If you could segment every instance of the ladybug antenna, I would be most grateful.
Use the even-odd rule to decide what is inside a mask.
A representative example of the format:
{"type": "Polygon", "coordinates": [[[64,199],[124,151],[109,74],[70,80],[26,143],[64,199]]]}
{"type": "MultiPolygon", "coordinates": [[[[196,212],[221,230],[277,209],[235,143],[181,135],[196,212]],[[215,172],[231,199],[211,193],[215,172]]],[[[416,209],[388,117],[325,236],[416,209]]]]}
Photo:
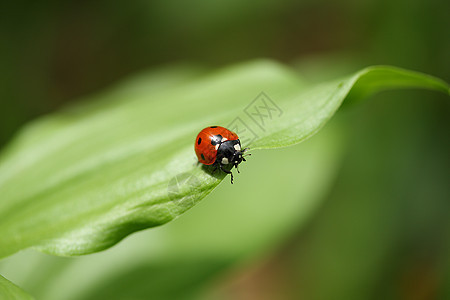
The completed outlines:
{"type": "Polygon", "coordinates": [[[249,156],[252,154],[247,152],[251,149],[249,148],[244,148],[241,152],[243,157],[245,156],[249,156]]]}

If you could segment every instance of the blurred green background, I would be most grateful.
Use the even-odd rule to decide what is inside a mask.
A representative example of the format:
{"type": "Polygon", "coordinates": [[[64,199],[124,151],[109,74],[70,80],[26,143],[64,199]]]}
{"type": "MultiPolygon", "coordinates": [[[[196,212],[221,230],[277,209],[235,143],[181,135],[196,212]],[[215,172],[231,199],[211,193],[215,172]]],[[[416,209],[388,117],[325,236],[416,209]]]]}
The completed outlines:
{"type": "MultiPolygon", "coordinates": [[[[450,105],[447,96],[427,91],[396,91],[382,93],[354,106],[345,106],[319,136],[290,150],[258,152],[268,165],[265,171],[296,175],[295,171],[285,171],[300,156],[308,145],[338,137],[340,143],[323,142],[328,152],[335,153],[332,160],[328,154],[311,159],[319,163],[323,160],[333,165],[320,173],[327,181],[315,195],[317,203],[306,221],[280,227],[269,243],[254,243],[245,254],[216,257],[203,248],[201,255],[171,256],[146,264],[115,270],[114,275],[87,283],[79,279],[91,272],[88,258],[104,256],[105,271],[115,260],[114,252],[127,247],[149,247],[136,239],[146,239],[146,233],[138,233],[112,250],[86,257],[88,261],[50,257],[28,251],[0,263],[2,274],[40,299],[72,299],[67,295],[83,286],[87,292],[73,299],[326,299],[445,299],[450,297],[450,105]],[[281,154],[287,158],[276,169],[281,154]]],[[[262,57],[278,60],[293,66],[308,81],[319,81],[350,73],[368,65],[389,64],[428,73],[450,81],[449,2],[444,0],[292,1],[196,1],[134,1],[122,2],[100,1],[3,1],[0,6],[0,145],[5,145],[23,124],[37,117],[54,111],[115,83],[131,74],[168,65],[191,64],[214,68],[262,57]]],[[[174,222],[183,228],[193,219],[203,220],[199,215],[220,209],[237,189],[224,183],[196,208],[174,222]]],[[[266,174],[273,181],[271,201],[282,201],[297,194],[287,192],[281,183],[290,181],[274,174],[266,174]]],[[[241,190],[258,189],[261,173],[250,171],[256,164],[247,166],[237,180],[244,181],[241,190]]],[[[186,230],[181,234],[220,239],[211,225],[201,224],[191,228],[208,231],[210,235],[186,230]]],[[[150,235],[162,236],[178,225],[167,224],[168,229],[154,229],[150,235]]],[[[258,238],[251,236],[238,238],[235,243],[258,238]]],[[[239,199],[235,207],[246,201],[244,197],[239,199]]],[[[208,245],[208,240],[198,243],[208,245]]]]}

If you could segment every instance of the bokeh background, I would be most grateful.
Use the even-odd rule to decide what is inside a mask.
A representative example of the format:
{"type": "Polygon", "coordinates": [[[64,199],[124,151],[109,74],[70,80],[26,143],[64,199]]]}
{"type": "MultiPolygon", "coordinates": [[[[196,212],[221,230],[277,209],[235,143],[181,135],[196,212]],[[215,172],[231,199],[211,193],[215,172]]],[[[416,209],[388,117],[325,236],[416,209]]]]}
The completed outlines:
{"type": "MultiPolygon", "coordinates": [[[[5,145],[24,123],[76,102],[133,74],[147,70],[187,63],[213,69],[257,58],[271,58],[290,65],[308,81],[319,81],[350,73],[370,64],[388,64],[424,72],[450,81],[450,2],[443,0],[291,1],[223,1],[139,1],[117,2],[101,1],[3,1],[0,6],[0,146],[5,145]]],[[[327,127],[322,139],[334,135],[332,130],[338,130],[341,139],[338,162],[329,175],[330,179],[309,217],[299,224],[292,223],[280,238],[232,263],[213,262],[197,257],[196,261],[160,263],[157,268],[128,270],[90,289],[91,293],[82,299],[143,299],[186,298],[223,299],[444,299],[450,297],[450,106],[447,96],[427,91],[397,91],[382,93],[351,107],[344,107],[327,127]],[[148,284],[159,277],[153,274],[164,274],[158,284],[148,284]]],[[[65,259],[26,254],[30,262],[40,260],[40,271],[51,279],[36,281],[31,270],[21,277],[23,259],[13,259],[3,267],[12,274],[10,279],[39,296],[70,263],[65,259]]],[[[227,201],[227,195],[236,191],[229,187],[222,187],[202,202],[227,201]]],[[[274,183],[275,200],[283,204],[283,190],[274,183]]],[[[245,179],[253,190],[258,186],[258,173],[245,179]]],[[[275,164],[278,158],[275,152],[265,158],[275,164]]],[[[68,287],[62,283],[59,288],[62,296],[68,287]]],[[[300,144],[291,151],[303,151],[300,144]]]]}

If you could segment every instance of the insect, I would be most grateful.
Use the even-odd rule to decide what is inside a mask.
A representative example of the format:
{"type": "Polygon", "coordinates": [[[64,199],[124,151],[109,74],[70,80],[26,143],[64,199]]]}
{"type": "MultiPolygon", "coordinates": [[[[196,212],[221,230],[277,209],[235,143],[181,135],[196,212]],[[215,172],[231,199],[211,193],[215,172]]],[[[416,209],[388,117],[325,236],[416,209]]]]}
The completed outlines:
{"type": "Polygon", "coordinates": [[[228,165],[232,165],[231,168],[236,167],[239,174],[238,166],[242,161],[246,161],[243,154],[249,149],[247,148],[241,150],[241,146],[239,138],[237,134],[223,127],[217,126],[211,126],[203,129],[197,136],[195,143],[195,151],[199,162],[205,165],[214,165],[224,172],[231,175],[231,183],[233,183],[233,175],[229,168],[224,167],[228,165]]]}

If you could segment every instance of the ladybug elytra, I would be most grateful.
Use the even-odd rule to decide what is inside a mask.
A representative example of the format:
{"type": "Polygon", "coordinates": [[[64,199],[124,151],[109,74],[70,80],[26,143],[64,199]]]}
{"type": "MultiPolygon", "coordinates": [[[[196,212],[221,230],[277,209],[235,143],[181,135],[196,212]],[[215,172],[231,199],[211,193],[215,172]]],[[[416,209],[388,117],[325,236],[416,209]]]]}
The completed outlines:
{"type": "Polygon", "coordinates": [[[211,126],[203,129],[197,136],[195,143],[195,151],[199,162],[205,165],[214,165],[224,172],[231,175],[231,183],[233,183],[233,175],[231,171],[223,167],[227,165],[232,165],[231,168],[236,167],[239,174],[238,166],[242,161],[246,161],[243,154],[249,149],[247,148],[241,150],[241,146],[239,138],[237,134],[223,127],[217,126],[211,126]]]}

